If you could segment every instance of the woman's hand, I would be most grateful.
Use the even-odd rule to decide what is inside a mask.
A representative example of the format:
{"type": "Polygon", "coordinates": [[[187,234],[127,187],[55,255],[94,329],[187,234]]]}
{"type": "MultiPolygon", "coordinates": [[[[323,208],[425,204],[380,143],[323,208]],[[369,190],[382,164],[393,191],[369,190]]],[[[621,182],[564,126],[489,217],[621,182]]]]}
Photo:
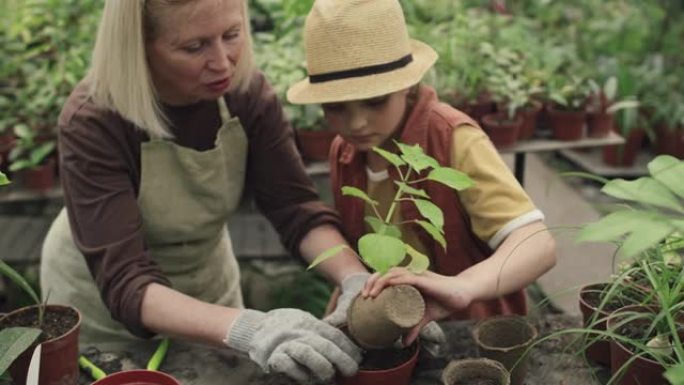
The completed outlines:
{"type": "Polygon", "coordinates": [[[382,277],[377,272],[367,280],[361,295],[365,297],[376,297],[385,287],[403,284],[411,285],[420,291],[426,301],[426,310],[423,320],[404,337],[404,344],[408,345],[413,342],[425,325],[430,321],[443,319],[455,312],[466,308],[472,302],[467,288],[460,284],[457,276],[451,277],[438,274],[429,271],[419,274],[410,273],[406,268],[397,267],[392,269],[382,277]]]}

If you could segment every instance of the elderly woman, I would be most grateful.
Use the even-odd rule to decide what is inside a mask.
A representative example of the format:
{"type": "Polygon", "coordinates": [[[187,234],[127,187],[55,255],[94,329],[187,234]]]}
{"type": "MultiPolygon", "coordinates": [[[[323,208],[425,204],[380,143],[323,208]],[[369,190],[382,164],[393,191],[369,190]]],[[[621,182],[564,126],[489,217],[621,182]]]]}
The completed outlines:
{"type": "MultiPolygon", "coordinates": [[[[243,309],[238,269],[225,221],[236,208],[244,190],[249,190],[292,254],[310,261],[322,251],[345,242],[338,229],[339,217],[319,201],[293,143],[293,132],[271,87],[253,66],[246,1],[240,0],[107,0],[105,6],[88,76],[79,84],[67,100],[58,122],[62,180],[66,205],[52,225],[43,248],[41,283],[51,302],[75,305],[82,313],[81,344],[88,345],[111,341],[138,341],[158,333],[217,346],[227,346],[247,354],[265,370],[281,371],[300,381],[330,379],[337,371],[350,376],[356,371],[361,352],[338,329],[297,309],[282,309],[265,312],[243,309]]],[[[320,265],[321,272],[348,292],[358,292],[368,276],[353,251],[320,265]]]]}

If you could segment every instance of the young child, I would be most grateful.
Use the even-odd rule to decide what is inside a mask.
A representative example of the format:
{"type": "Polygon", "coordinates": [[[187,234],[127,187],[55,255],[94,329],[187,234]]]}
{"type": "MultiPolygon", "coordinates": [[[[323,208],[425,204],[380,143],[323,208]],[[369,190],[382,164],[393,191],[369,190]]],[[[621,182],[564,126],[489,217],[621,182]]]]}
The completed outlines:
{"type": "MultiPolygon", "coordinates": [[[[424,320],[404,340],[409,344],[426,322],[451,316],[462,319],[477,319],[500,314],[526,314],[526,303],[523,289],[555,264],[555,243],[543,223],[544,216],[533,204],[477,123],[465,114],[439,101],[433,88],[419,83],[437,59],[437,53],[426,44],[409,38],[400,4],[397,0],[317,0],[306,20],[304,37],[309,77],[291,86],[287,95],[290,102],[301,104],[321,103],[327,124],[339,135],[332,145],[330,156],[332,190],[351,245],[366,232],[364,217],[368,215],[361,200],[340,195],[340,187],[347,185],[362,189],[380,203],[380,213],[386,214],[395,192],[394,167],[371,149],[375,146],[396,152],[395,140],[409,144],[419,144],[428,155],[469,175],[474,180],[474,186],[458,193],[437,183],[425,181],[419,185],[444,212],[446,251],[418,226],[401,226],[411,246],[431,257],[431,272],[416,276],[401,268],[395,268],[384,277],[373,276],[364,283],[363,295],[377,295],[387,284],[410,283],[419,288],[428,299],[428,311],[424,320]]],[[[422,218],[411,202],[402,202],[394,218],[396,223],[422,218]]]]}

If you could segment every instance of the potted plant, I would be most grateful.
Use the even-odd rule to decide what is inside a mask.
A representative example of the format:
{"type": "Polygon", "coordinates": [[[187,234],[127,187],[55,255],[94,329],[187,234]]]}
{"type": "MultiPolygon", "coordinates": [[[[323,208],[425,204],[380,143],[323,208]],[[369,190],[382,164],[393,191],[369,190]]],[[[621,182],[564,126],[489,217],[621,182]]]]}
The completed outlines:
{"type": "MultiPolygon", "coordinates": [[[[429,266],[429,258],[412,247],[402,239],[401,227],[411,224],[418,225],[433,237],[442,247],[446,247],[443,226],[444,220],[442,210],[435,205],[425,191],[413,186],[425,179],[441,183],[455,190],[462,190],[473,184],[470,178],[452,168],[440,166],[435,159],[425,154],[418,145],[411,146],[395,142],[398,150],[396,154],[376,147],[372,150],[379,154],[398,170],[397,190],[386,217],[381,216],[376,208],[378,204],[363,191],[346,185],[342,189],[342,194],[363,200],[376,215],[363,218],[372,230],[358,240],[357,250],[362,262],[374,271],[384,275],[393,266],[405,265],[410,270],[417,273],[425,271],[429,266]],[[425,219],[398,224],[392,222],[394,212],[401,201],[411,201],[425,219]]],[[[351,337],[361,346],[366,348],[367,356],[380,355],[385,356],[394,349],[388,350],[401,335],[419,323],[423,317],[425,304],[419,292],[411,286],[399,285],[387,288],[375,298],[356,297],[349,306],[347,327],[351,337]]],[[[328,250],[316,257],[309,267],[309,269],[332,257],[348,246],[339,246],[328,250]]],[[[415,361],[402,367],[408,371],[394,377],[394,384],[407,384],[415,361]]],[[[363,378],[373,376],[375,370],[362,370],[354,379],[345,379],[346,383],[359,384],[363,378]]],[[[409,355],[413,361],[417,354],[417,347],[408,347],[412,350],[397,353],[401,355],[409,355]]],[[[392,375],[385,371],[378,371],[380,375],[392,375]]],[[[377,379],[370,379],[371,383],[379,383],[377,379]]]]}
{"type": "MultiPolygon", "coordinates": [[[[282,101],[287,100],[285,96],[288,87],[296,81],[307,76],[305,63],[304,50],[299,48],[302,44],[301,39],[302,17],[295,17],[287,22],[283,21],[278,29],[271,32],[256,33],[254,37],[255,41],[254,47],[257,65],[263,72],[282,101]]],[[[335,135],[331,130],[327,129],[323,121],[323,112],[317,105],[295,105],[284,102],[283,107],[295,131],[297,147],[305,160],[314,161],[320,161],[327,160],[330,146],[335,135]]]]}
{"type": "Polygon", "coordinates": [[[69,306],[43,304],[34,290],[20,274],[0,259],[0,273],[8,278],[20,287],[35,301],[35,305],[21,308],[6,314],[0,318],[0,373],[4,373],[9,369],[12,379],[17,383],[24,384],[32,354],[36,345],[41,344],[39,385],[76,384],[79,376],[78,363],[78,336],[81,320],[81,316],[77,309],[69,306]]]}
{"type": "MultiPolygon", "coordinates": [[[[684,306],[684,272],[682,260],[684,256],[684,222],[681,218],[684,211],[684,162],[671,156],[661,155],[648,163],[649,175],[633,181],[618,179],[606,181],[601,191],[618,200],[620,204],[600,219],[583,227],[578,240],[612,242],[619,244],[619,256],[633,260],[625,280],[615,281],[613,285],[629,282],[645,294],[640,301],[641,306],[635,317],[633,309],[630,317],[614,316],[608,317],[608,329],[606,333],[586,332],[604,335],[615,339],[611,343],[611,364],[615,378],[624,375],[623,384],[635,384],[639,377],[634,370],[644,366],[652,367],[653,362],[640,362],[641,358],[656,362],[659,367],[649,371],[657,371],[659,377],[666,370],[676,370],[684,365],[684,350],[681,343],[681,336],[684,325],[682,314],[684,306]],[[629,352],[635,355],[625,361],[620,360],[629,352]],[[666,355],[661,353],[666,351],[671,352],[666,355]]],[[[642,383],[665,383],[661,376],[658,381],[641,379],[642,383]]]]}
{"type": "Polygon", "coordinates": [[[541,88],[530,81],[526,75],[526,60],[522,53],[506,48],[495,49],[490,43],[482,43],[480,48],[482,53],[487,59],[485,67],[487,82],[487,87],[491,92],[498,106],[498,113],[488,114],[482,118],[483,127],[495,145],[511,145],[519,138],[529,139],[532,135],[536,124],[536,117],[541,108],[540,104],[535,105],[532,100],[532,96],[540,92],[541,88]]]}
{"type": "Polygon", "coordinates": [[[36,133],[27,126],[23,124],[19,124],[14,127],[15,135],[17,139],[15,146],[9,154],[9,158],[12,163],[9,167],[9,171],[16,172],[22,171],[23,183],[27,188],[44,191],[48,190],[54,186],[54,179],[56,166],[54,160],[51,156],[54,152],[56,147],[56,142],[52,139],[42,142],[38,140],[36,133]]]}
{"type": "Polygon", "coordinates": [[[570,76],[559,76],[552,78],[547,87],[548,97],[552,103],[548,108],[548,119],[552,129],[554,138],[559,140],[570,141],[582,139],[586,115],[585,110],[585,102],[589,91],[586,79],[576,73],[570,76]]]}
{"type": "Polygon", "coordinates": [[[611,76],[605,82],[603,86],[599,86],[594,80],[590,80],[589,84],[592,90],[587,102],[587,135],[590,137],[603,137],[609,134],[613,129],[614,120],[612,115],[617,111],[627,108],[635,108],[640,105],[633,95],[622,100],[616,100],[618,93],[618,81],[615,76],[611,76]]]}
{"type": "Polygon", "coordinates": [[[646,134],[644,117],[637,109],[631,108],[619,110],[616,114],[616,124],[617,130],[625,139],[625,143],[621,145],[612,145],[603,147],[602,158],[603,162],[608,165],[618,167],[628,167],[634,164],[642,146],[643,140],[646,134]]]}

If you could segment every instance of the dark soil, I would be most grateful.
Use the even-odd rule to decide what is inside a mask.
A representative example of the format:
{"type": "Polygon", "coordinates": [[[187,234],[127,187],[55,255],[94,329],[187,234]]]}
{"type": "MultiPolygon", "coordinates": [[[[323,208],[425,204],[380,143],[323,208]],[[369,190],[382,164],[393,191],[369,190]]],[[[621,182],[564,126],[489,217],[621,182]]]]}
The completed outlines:
{"type": "Polygon", "coordinates": [[[392,368],[400,365],[409,360],[417,348],[417,344],[413,343],[411,346],[401,349],[385,349],[369,350],[365,351],[363,359],[360,365],[360,370],[383,370],[392,368]]]}
{"type": "MultiPolygon", "coordinates": [[[[40,329],[43,331],[39,338],[37,343],[41,343],[63,335],[76,325],[78,318],[78,314],[73,310],[68,308],[64,311],[53,311],[46,309],[44,316],[43,323],[40,329]]],[[[0,330],[11,327],[26,327],[39,328],[38,315],[38,308],[36,307],[13,315],[4,319],[0,323],[0,330]]]]}
{"type": "Polygon", "coordinates": [[[500,383],[495,380],[491,379],[475,378],[471,378],[473,379],[461,380],[452,384],[453,385],[500,385],[498,384],[500,383]]]}
{"type": "MultiPolygon", "coordinates": [[[[606,303],[605,303],[601,309],[603,312],[610,313],[626,306],[635,304],[640,302],[639,298],[644,296],[643,295],[639,296],[634,290],[626,290],[617,294],[606,303]]],[[[600,290],[590,290],[583,293],[582,297],[587,304],[594,308],[598,308],[604,299],[606,293],[600,290]]]]}

